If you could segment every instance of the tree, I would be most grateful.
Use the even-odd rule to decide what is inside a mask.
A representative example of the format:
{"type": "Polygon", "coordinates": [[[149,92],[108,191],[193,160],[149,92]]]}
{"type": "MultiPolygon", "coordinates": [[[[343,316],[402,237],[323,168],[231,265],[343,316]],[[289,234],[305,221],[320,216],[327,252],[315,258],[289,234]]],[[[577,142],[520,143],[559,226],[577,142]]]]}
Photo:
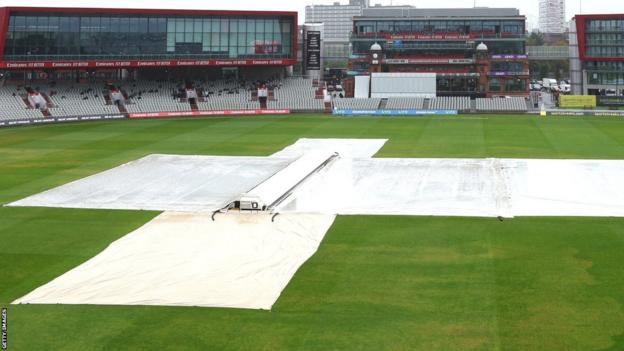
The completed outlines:
{"type": "Polygon", "coordinates": [[[527,41],[527,45],[530,46],[542,46],[545,44],[544,35],[541,33],[536,32],[532,32],[528,38],[527,41]]]}

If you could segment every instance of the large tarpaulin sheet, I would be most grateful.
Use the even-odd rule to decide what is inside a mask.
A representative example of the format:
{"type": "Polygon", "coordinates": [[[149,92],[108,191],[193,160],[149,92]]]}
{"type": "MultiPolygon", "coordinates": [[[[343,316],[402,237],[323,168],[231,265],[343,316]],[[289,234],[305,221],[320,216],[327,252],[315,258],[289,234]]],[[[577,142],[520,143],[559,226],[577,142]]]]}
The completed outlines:
{"type": "Polygon", "coordinates": [[[444,216],[624,216],[624,161],[592,160],[456,159],[371,159],[386,140],[351,141],[303,139],[270,157],[263,158],[154,155],[114,169],[20,201],[18,205],[103,208],[170,209],[190,208],[194,211],[219,208],[234,196],[253,188],[301,157],[313,151],[339,152],[341,156],[298,187],[276,210],[282,213],[272,222],[269,214],[218,214],[214,222],[207,213],[166,212],[144,226],[117,241],[96,257],[14,302],[23,303],[176,305],[270,309],[298,268],[314,253],[337,214],[439,215],[444,216]]]}
{"type": "Polygon", "coordinates": [[[294,159],[288,158],[205,156],[151,155],[114,168],[14,202],[10,206],[21,206],[75,208],[152,210],[167,211],[213,211],[221,208],[236,196],[251,189],[291,163],[294,159]]]}
{"type": "Polygon", "coordinates": [[[214,222],[208,214],[169,212],[161,215],[142,227],[113,243],[99,255],[12,303],[53,304],[152,305],[223,307],[261,309],[269,310],[300,266],[314,254],[327,231],[333,222],[335,216],[325,215],[280,215],[272,221],[270,215],[252,214],[245,215],[230,213],[216,216],[214,222]]]}
{"type": "Polygon", "coordinates": [[[268,157],[191,156],[181,155],[151,155],[108,170],[11,203],[10,206],[54,207],[69,208],[122,209],[173,211],[213,211],[222,208],[239,195],[249,191],[279,172],[300,158],[311,153],[332,153],[337,152],[344,157],[371,157],[386,143],[385,139],[299,139],[297,142],[268,157]]]}
{"type": "Polygon", "coordinates": [[[468,216],[490,217],[495,216],[624,216],[624,160],[458,159],[399,159],[371,157],[383,146],[386,140],[303,139],[269,157],[227,157],[154,155],[13,203],[17,206],[80,207],[93,208],[173,210],[182,211],[213,210],[221,208],[235,197],[254,188],[298,159],[312,153],[339,152],[340,158],[303,183],[277,210],[285,212],[338,214],[358,214],[468,216]]]}
{"type": "Polygon", "coordinates": [[[305,180],[317,170],[334,158],[336,154],[329,152],[321,152],[315,151],[300,157],[286,167],[275,174],[244,195],[246,198],[256,199],[266,206],[271,206],[279,200],[292,189],[305,180]]]}
{"type": "Polygon", "coordinates": [[[272,157],[287,158],[296,158],[312,152],[323,152],[338,153],[343,158],[371,158],[382,148],[388,139],[313,139],[303,138],[298,140],[293,144],[286,147],[280,151],[271,155],[272,157]]]}
{"type": "Polygon", "coordinates": [[[624,216],[624,161],[614,160],[539,160],[517,159],[340,159],[300,187],[279,210],[283,212],[305,212],[341,214],[463,216],[494,217],[533,216],[624,216]]]}

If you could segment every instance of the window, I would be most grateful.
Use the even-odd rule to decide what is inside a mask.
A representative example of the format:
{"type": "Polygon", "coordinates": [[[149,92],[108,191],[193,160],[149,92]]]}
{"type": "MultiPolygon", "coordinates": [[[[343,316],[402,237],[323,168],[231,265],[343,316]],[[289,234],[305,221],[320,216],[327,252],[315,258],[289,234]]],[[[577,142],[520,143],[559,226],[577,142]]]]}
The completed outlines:
{"type": "Polygon", "coordinates": [[[496,21],[484,21],[483,24],[483,32],[492,33],[499,33],[500,31],[500,22],[496,21]]]}
{"type": "Polygon", "coordinates": [[[203,21],[200,19],[194,19],[193,22],[193,31],[196,33],[202,33],[203,31],[203,21]]]}
{"type": "Polygon", "coordinates": [[[500,79],[496,78],[492,79],[490,79],[489,84],[489,91],[498,92],[501,90],[501,84],[500,79]]]}
{"type": "Polygon", "coordinates": [[[438,33],[442,33],[447,32],[447,23],[444,21],[430,21],[430,25],[433,30],[433,32],[438,33]]]}
{"type": "Polygon", "coordinates": [[[34,60],[43,55],[63,55],[63,60],[99,57],[103,59],[123,55],[123,59],[142,58],[160,59],[164,55],[175,57],[186,58],[190,55],[204,55],[197,58],[209,57],[230,58],[243,57],[281,57],[292,55],[292,32],[293,24],[290,18],[271,17],[257,18],[233,18],[215,16],[195,17],[173,17],[169,18],[143,15],[123,16],[76,15],[68,14],[50,16],[42,14],[30,16],[10,16],[9,21],[9,30],[6,37],[5,56],[8,60],[34,60]]]}
{"type": "Polygon", "coordinates": [[[526,91],[526,80],[522,79],[510,79],[506,81],[505,87],[505,91],[508,92],[519,92],[526,91]]]}
{"type": "Polygon", "coordinates": [[[465,25],[464,21],[448,21],[447,24],[447,28],[448,32],[455,32],[464,33],[465,31],[465,25]]]}

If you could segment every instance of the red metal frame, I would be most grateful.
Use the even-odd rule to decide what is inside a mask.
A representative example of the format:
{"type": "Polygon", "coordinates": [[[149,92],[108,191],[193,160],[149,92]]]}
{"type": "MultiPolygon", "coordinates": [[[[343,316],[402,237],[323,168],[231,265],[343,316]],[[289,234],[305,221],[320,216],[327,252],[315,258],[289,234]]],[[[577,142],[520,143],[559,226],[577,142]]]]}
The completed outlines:
{"type": "MultiPolygon", "coordinates": [[[[215,61],[217,66],[228,66],[232,64],[218,64],[219,62],[234,61],[248,61],[240,65],[258,65],[254,62],[268,61],[275,62],[281,61],[284,63],[268,63],[267,65],[295,65],[297,60],[298,38],[298,12],[280,11],[250,11],[216,10],[142,9],[97,8],[70,8],[48,7],[0,7],[0,68],[6,68],[9,63],[3,61],[4,48],[10,15],[15,12],[28,13],[43,13],[94,14],[163,15],[186,16],[218,15],[229,16],[280,16],[291,17],[293,20],[293,41],[292,58],[279,60],[267,59],[238,60],[234,59],[212,60],[197,60],[204,62],[210,62],[215,61]]],[[[119,60],[113,61],[62,61],[66,64],[79,66],[79,63],[86,64],[90,67],[98,67],[97,63],[105,62],[118,64],[125,61],[119,60]]],[[[183,66],[187,63],[194,62],[191,60],[159,60],[159,62],[164,62],[168,61],[181,63],[177,66],[183,66]]],[[[30,63],[46,68],[50,68],[53,62],[47,61],[30,63]]],[[[120,67],[133,67],[137,65],[121,65],[120,67]]]]}
{"type": "Polygon", "coordinates": [[[8,9],[6,8],[0,8],[0,61],[1,63],[4,52],[6,36],[6,34],[8,30],[8,24],[9,20],[8,9]]]}
{"type": "Polygon", "coordinates": [[[624,19],[624,14],[595,14],[593,15],[576,15],[574,18],[576,21],[578,45],[579,47],[579,56],[581,61],[615,62],[624,62],[624,57],[590,57],[586,55],[586,39],[587,21],[592,20],[620,20],[624,19]]]}

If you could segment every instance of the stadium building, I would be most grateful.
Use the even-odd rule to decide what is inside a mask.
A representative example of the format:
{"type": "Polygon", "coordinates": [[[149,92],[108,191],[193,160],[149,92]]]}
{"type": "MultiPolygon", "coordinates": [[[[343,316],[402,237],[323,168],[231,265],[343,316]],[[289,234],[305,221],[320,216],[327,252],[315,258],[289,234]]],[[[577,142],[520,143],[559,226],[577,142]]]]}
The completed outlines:
{"type": "Polygon", "coordinates": [[[578,95],[619,96],[624,95],[624,14],[609,14],[607,15],[576,15],[571,22],[570,29],[570,63],[571,87],[572,93],[578,95]]]}
{"type": "Polygon", "coordinates": [[[72,70],[76,78],[85,78],[95,74],[102,77],[119,77],[124,74],[150,76],[157,76],[164,72],[162,68],[207,67],[232,67],[236,68],[253,67],[288,67],[296,64],[297,14],[289,12],[258,12],[118,9],[42,8],[0,8],[0,68],[37,75],[68,76],[67,70],[72,70]]]}
{"type": "Polygon", "coordinates": [[[298,58],[298,14],[294,12],[180,10],[5,7],[0,9],[0,106],[0,119],[32,120],[43,117],[112,115],[124,117],[198,115],[226,113],[275,113],[283,110],[324,111],[326,107],[319,81],[320,35],[313,31],[306,50],[315,54],[316,61],[298,58]],[[291,79],[293,74],[312,73],[317,79],[309,77],[291,79]]]}
{"type": "MultiPolygon", "coordinates": [[[[351,41],[353,54],[349,64],[350,74],[354,76],[367,75],[373,72],[420,72],[437,74],[437,96],[470,96],[474,97],[511,96],[527,96],[529,92],[529,65],[526,53],[526,38],[525,33],[526,19],[517,9],[499,8],[435,9],[410,9],[374,8],[363,9],[363,15],[354,18],[351,41]],[[370,53],[375,44],[380,46],[380,53],[370,53]]],[[[354,83],[347,83],[347,94],[353,90],[354,83]]]]}
{"type": "Polygon", "coordinates": [[[297,12],[54,8],[0,7],[0,107],[0,126],[115,118],[141,118],[187,116],[278,114],[297,112],[345,113],[349,111],[397,111],[403,114],[476,112],[525,112],[535,104],[528,100],[528,60],[525,54],[525,17],[512,9],[425,10],[410,8],[368,8],[354,20],[350,43],[354,51],[349,63],[352,77],[337,83],[323,81],[325,25],[317,23],[298,24],[297,12]],[[370,77],[365,95],[355,94],[356,78],[361,85],[361,77],[370,77]]]}

